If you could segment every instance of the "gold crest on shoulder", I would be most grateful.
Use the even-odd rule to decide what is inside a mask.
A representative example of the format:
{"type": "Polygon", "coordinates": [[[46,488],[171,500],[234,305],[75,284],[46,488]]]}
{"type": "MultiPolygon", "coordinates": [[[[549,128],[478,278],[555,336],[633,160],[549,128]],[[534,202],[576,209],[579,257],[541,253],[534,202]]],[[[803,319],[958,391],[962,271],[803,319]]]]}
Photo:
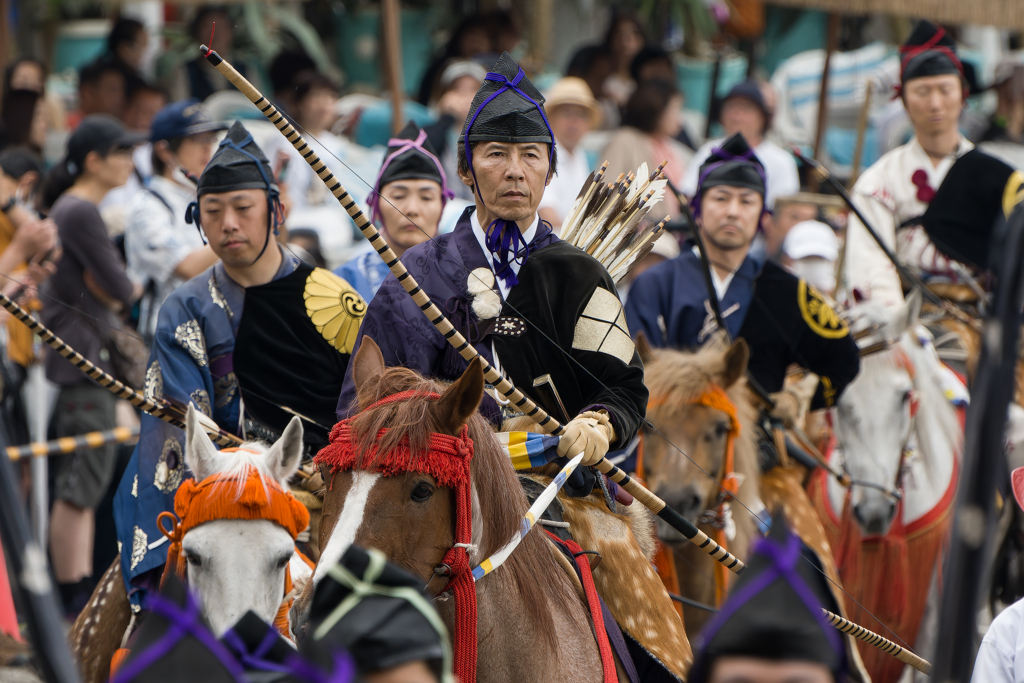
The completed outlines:
{"type": "Polygon", "coordinates": [[[844,337],[848,334],[848,328],[846,324],[836,311],[832,303],[820,292],[812,286],[808,285],[806,281],[801,279],[798,286],[798,302],[801,314],[804,320],[815,333],[822,337],[830,339],[836,339],[844,337]]]}
{"type": "Polygon", "coordinates": [[[367,306],[356,290],[343,279],[329,271],[321,268],[315,268],[307,278],[303,294],[307,314],[317,330],[329,343],[341,353],[350,354],[356,342],[358,330],[365,314],[367,306]]]}

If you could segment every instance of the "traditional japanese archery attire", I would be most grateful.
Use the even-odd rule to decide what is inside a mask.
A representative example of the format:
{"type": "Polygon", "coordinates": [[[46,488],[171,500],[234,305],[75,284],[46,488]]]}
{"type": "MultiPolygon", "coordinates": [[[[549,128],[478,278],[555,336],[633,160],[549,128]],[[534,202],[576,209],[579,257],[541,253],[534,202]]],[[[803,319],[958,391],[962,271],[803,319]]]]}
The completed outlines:
{"type": "MultiPolygon", "coordinates": [[[[295,413],[304,418],[304,441],[312,452],[327,444],[328,427],[334,423],[334,408],[365,306],[355,289],[328,271],[310,267],[282,251],[282,263],[271,282],[245,289],[230,278],[221,262],[176,289],[161,307],[145,383],[145,394],[187,404],[191,402],[225,431],[246,438],[274,442],[295,413]]],[[[123,575],[128,583],[133,606],[139,606],[148,586],[131,583],[143,574],[164,564],[166,557],[166,540],[155,525],[158,513],[173,510],[174,494],[185,475],[183,430],[144,414],[139,441],[115,497],[115,510],[123,575]]],[[[266,189],[271,209],[266,248],[281,249],[271,235],[278,193],[265,156],[240,123],[236,122],[199,180],[198,196],[242,189],[266,189]]]]}
{"type": "MultiPolygon", "coordinates": [[[[386,185],[401,180],[430,180],[438,183],[441,189],[442,209],[455,194],[448,188],[446,175],[434,149],[427,139],[427,133],[410,121],[397,137],[390,140],[368,204],[371,212],[371,218],[387,239],[389,235],[380,210],[382,199],[380,194],[386,185]]],[[[377,253],[370,249],[337,268],[334,272],[354,287],[365,301],[371,301],[379,287],[390,272],[387,266],[377,253]]],[[[429,234],[436,234],[438,225],[421,226],[429,234]]]]}
{"type": "MultiPolygon", "coordinates": [[[[819,375],[820,381],[811,403],[811,409],[830,407],[859,371],[858,350],[846,327],[823,294],[770,261],[763,262],[748,254],[738,269],[723,280],[712,267],[712,276],[724,323],[731,338],[744,338],[750,348],[749,373],[769,394],[782,390],[787,367],[793,362],[819,375]]],[[[718,328],[707,288],[703,264],[692,244],[677,257],[657,265],[640,275],[631,287],[625,310],[629,329],[635,334],[643,331],[653,346],[687,349],[701,347],[718,328]]],[[[764,195],[764,184],[759,161],[738,133],[706,161],[701,171],[702,180],[696,202],[704,191],[717,185],[750,188],[764,195]]]]}
{"type": "MultiPolygon", "coordinates": [[[[560,240],[539,217],[522,233],[515,223],[499,220],[489,226],[480,226],[474,207],[468,208],[452,232],[406,250],[401,260],[422,288],[484,358],[507,375],[514,385],[563,423],[589,409],[607,410],[617,437],[613,445],[629,443],[644,418],[647,399],[641,362],[627,331],[613,281],[597,260],[560,240]]],[[[443,338],[393,276],[388,276],[368,308],[357,344],[367,335],[380,346],[386,364],[407,366],[427,376],[445,380],[457,380],[468,364],[443,338]]],[[[469,158],[473,143],[486,141],[554,143],[544,114],[542,97],[511,57],[504,53],[474,99],[463,135],[469,158]]],[[[345,418],[355,409],[356,387],[349,373],[338,404],[338,417],[345,418]]],[[[497,426],[502,412],[489,394],[480,408],[497,426]]]]}
{"type": "MultiPolygon", "coordinates": [[[[956,151],[934,164],[916,138],[887,153],[861,175],[851,193],[855,203],[890,250],[926,280],[948,283],[962,282],[963,265],[956,261],[962,250],[950,242],[936,244],[931,232],[915,220],[925,214],[947,177],[962,160],[967,161],[959,174],[961,180],[984,168],[974,182],[984,180],[991,192],[982,188],[982,196],[1018,193],[1022,179],[998,168],[1008,166],[974,150],[973,144],[961,137],[956,151]]],[[[903,304],[902,285],[895,268],[856,216],[851,215],[847,232],[845,276],[847,291],[857,290],[859,295],[890,307],[903,304]]],[[[963,76],[963,67],[957,55],[955,44],[942,28],[922,20],[901,48],[901,88],[917,78],[949,74],[963,76]]],[[[977,242],[978,236],[967,236],[968,241],[977,242]]]]}
{"type": "Polygon", "coordinates": [[[704,683],[710,679],[717,659],[727,657],[750,658],[775,662],[796,661],[820,664],[829,669],[837,683],[843,680],[847,665],[846,652],[839,632],[826,621],[821,608],[838,614],[839,608],[829,591],[818,559],[801,541],[786,528],[784,517],[778,515],[767,538],[758,541],[746,569],[731,587],[727,601],[694,641],[696,656],[688,678],[689,683],[704,683]]]}

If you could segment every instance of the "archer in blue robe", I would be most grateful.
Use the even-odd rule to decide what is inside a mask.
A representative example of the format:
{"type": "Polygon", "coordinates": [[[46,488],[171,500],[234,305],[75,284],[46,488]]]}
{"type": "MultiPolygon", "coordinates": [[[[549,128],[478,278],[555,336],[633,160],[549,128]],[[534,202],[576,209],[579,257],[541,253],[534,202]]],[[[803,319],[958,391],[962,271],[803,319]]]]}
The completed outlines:
{"type": "MultiPolygon", "coordinates": [[[[286,253],[274,278],[266,284],[244,288],[229,278],[220,262],[175,290],[161,308],[146,378],[145,395],[194,405],[227,432],[246,438],[274,441],[292,415],[278,407],[286,404],[305,418],[304,440],[311,451],[325,444],[334,416],[335,400],[341,386],[364,303],[346,282],[322,269],[312,269],[286,253]],[[334,320],[347,319],[340,332],[328,339],[326,327],[313,324],[314,289],[327,283],[332,296],[321,298],[334,320]],[[355,316],[344,304],[355,306],[355,316]]],[[[116,493],[114,505],[122,570],[134,609],[142,606],[145,594],[160,577],[155,570],[165,564],[167,541],[155,523],[160,512],[173,511],[174,497],[180,482],[190,475],[184,464],[184,431],[155,417],[143,415],[139,442],[116,493]]]]}

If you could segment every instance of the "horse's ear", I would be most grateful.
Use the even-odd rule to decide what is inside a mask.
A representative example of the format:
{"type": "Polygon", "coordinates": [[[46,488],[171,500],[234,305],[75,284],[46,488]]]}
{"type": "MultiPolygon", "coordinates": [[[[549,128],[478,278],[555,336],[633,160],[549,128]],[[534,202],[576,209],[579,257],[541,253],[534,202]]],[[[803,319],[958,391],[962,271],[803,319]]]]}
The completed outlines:
{"type": "Polygon", "coordinates": [[[737,382],[746,372],[749,359],[749,348],[744,339],[740,338],[734,342],[724,356],[724,369],[721,383],[723,388],[727,389],[737,382]]]}
{"type": "Polygon", "coordinates": [[[299,466],[303,449],[303,428],[301,419],[295,415],[289,422],[282,435],[267,452],[266,460],[275,479],[283,484],[295,473],[299,466]]]}
{"type": "Polygon", "coordinates": [[[361,340],[359,347],[351,361],[353,379],[356,387],[357,393],[373,375],[381,371],[385,366],[383,356],[379,347],[371,337],[364,335],[361,340]]]}
{"type": "Polygon", "coordinates": [[[646,365],[654,359],[654,351],[644,331],[640,330],[637,334],[634,343],[641,360],[646,365]]]}
{"type": "Polygon", "coordinates": [[[209,476],[222,470],[222,457],[204,430],[200,422],[199,413],[192,404],[188,405],[186,417],[186,436],[185,461],[197,481],[201,481],[209,476]]]}
{"type": "Polygon", "coordinates": [[[892,332],[898,339],[906,330],[911,329],[917,324],[923,300],[921,291],[915,287],[906,298],[904,305],[899,311],[891,324],[892,332]]]}
{"type": "Polygon", "coordinates": [[[442,430],[446,433],[455,436],[476,410],[483,396],[484,382],[482,361],[478,358],[474,358],[460,378],[446,390],[438,402],[437,414],[439,415],[442,430]]]}

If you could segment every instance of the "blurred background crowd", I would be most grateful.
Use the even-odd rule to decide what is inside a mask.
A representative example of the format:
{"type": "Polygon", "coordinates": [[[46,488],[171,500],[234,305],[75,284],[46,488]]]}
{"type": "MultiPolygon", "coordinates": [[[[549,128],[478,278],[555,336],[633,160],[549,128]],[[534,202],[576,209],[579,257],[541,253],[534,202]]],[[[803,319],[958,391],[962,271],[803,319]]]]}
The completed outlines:
{"type": "MultiPolygon", "coordinates": [[[[424,127],[457,196],[446,205],[438,230],[449,231],[472,198],[456,172],[456,142],[475,94],[490,67],[504,50],[513,54],[543,91],[561,162],[541,205],[541,215],[558,230],[588,174],[607,160],[609,176],[665,162],[665,174],[684,196],[696,191],[698,167],[722,137],[741,131],[766,167],[769,215],[756,247],[825,291],[833,290],[845,216],[837,197],[818,194],[817,180],[786,149],[793,144],[813,153],[850,185],[862,170],[913,134],[905,109],[891,94],[900,77],[897,46],[911,30],[910,17],[837,15],[814,9],[814,2],[733,0],[604,3],[600,0],[397,2],[322,0],[201,6],[149,0],[119,3],[0,0],[0,209],[0,291],[15,297],[78,350],[115,357],[137,388],[160,304],[175,288],[217,260],[185,213],[196,194],[194,185],[229,123],[240,118],[272,161],[288,215],[279,239],[308,263],[336,270],[368,249],[349,218],[301,158],[251,104],[201,57],[199,44],[209,44],[261,89],[300,129],[364,209],[390,137],[409,119],[424,127]]],[[[964,136],[1019,168],[1024,166],[1024,77],[1020,32],[1005,27],[949,25],[969,71],[970,99],[960,118],[964,136]]],[[[72,425],[57,401],[74,402],[74,388],[88,379],[54,354],[47,355],[19,322],[0,316],[2,357],[0,431],[8,446],[91,429],[87,420],[72,425]]],[[[672,215],[674,229],[637,269],[677,255],[688,225],[685,209],[670,192],[651,216],[672,215]]],[[[112,561],[110,494],[102,501],[83,501],[97,510],[95,577],[112,561]]],[[[36,511],[49,507],[44,494],[34,502],[36,511]]],[[[119,419],[129,425],[136,417],[126,409],[119,419]]]]}

